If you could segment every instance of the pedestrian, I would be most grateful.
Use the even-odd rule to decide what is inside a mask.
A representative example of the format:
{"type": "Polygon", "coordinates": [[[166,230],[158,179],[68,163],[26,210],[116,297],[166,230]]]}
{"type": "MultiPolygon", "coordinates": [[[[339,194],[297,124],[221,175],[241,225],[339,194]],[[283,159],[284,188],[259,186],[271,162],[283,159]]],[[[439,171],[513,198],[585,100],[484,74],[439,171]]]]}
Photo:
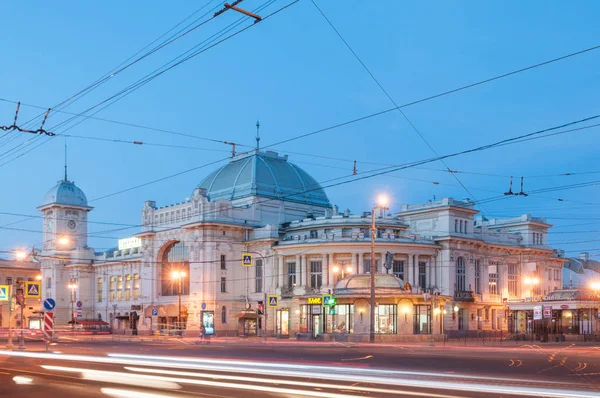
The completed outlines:
{"type": "Polygon", "coordinates": [[[199,336],[200,340],[200,344],[204,344],[205,342],[204,338],[206,333],[206,329],[203,323],[201,323],[200,327],[199,336]]]}

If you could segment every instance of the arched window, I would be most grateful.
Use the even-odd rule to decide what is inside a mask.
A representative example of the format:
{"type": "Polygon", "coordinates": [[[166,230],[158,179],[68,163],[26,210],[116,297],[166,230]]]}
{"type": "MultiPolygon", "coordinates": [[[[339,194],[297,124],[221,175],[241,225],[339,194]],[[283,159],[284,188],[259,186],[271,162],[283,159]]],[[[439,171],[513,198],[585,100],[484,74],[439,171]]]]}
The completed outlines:
{"type": "Polygon", "coordinates": [[[174,242],[164,252],[161,261],[162,270],[161,274],[162,294],[164,296],[175,296],[179,295],[179,290],[181,287],[181,295],[189,295],[189,286],[190,268],[188,258],[188,253],[187,248],[183,242],[174,242]],[[185,274],[179,278],[173,275],[175,271],[185,274]]]}
{"type": "Polygon", "coordinates": [[[466,287],[466,271],[465,262],[463,257],[458,257],[456,261],[456,282],[455,291],[460,292],[465,291],[466,287]]]}
{"type": "Polygon", "coordinates": [[[226,306],[223,306],[221,310],[221,322],[222,324],[226,324],[227,322],[227,311],[226,306]]]}

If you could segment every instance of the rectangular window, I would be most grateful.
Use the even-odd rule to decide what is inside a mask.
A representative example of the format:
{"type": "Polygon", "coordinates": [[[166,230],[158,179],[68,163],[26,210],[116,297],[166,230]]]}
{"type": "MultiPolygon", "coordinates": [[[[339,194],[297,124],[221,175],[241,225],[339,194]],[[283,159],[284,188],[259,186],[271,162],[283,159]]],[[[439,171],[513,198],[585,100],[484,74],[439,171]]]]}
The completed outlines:
{"type": "Polygon", "coordinates": [[[255,261],[255,292],[259,293],[263,291],[263,261],[264,260],[260,259],[255,261]]]}
{"type": "Polygon", "coordinates": [[[109,280],[109,301],[115,301],[115,296],[116,282],[116,278],[113,276],[111,276],[109,280]]]}
{"type": "Polygon", "coordinates": [[[375,316],[375,332],[381,334],[397,334],[397,306],[394,304],[381,304],[376,307],[375,316]]]}
{"type": "Polygon", "coordinates": [[[287,288],[291,288],[296,286],[296,263],[294,262],[290,262],[288,263],[287,264],[287,288]]]}
{"type": "Polygon", "coordinates": [[[370,228],[365,228],[367,229],[361,229],[361,233],[362,232],[364,233],[364,237],[366,238],[370,238],[371,236],[371,232],[370,228]]]}
{"type": "Polygon", "coordinates": [[[426,272],[426,262],[419,262],[419,264],[418,268],[419,274],[418,279],[419,287],[424,288],[425,288],[427,283],[426,272]]]}
{"type": "Polygon", "coordinates": [[[414,310],[413,328],[414,334],[430,334],[431,332],[430,328],[431,320],[431,307],[428,305],[414,305],[414,310]]]}
{"type": "Polygon", "coordinates": [[[381,229],[377,229],[376,232],[376,237],[378,238],[382,238],[383,235],[385,231],[381,229]]]}
{"type": "Polygon", "coordinates": [[[400,261],[394,260],[392,263],[392,271],[394,275],[395,276],[400,279],[404,280],[405,271],[404,270],[404,261],[400,261]]]}
{"type": "Polygon", "coordinates": [[[313,288],[320,288],[322,284],[322,262],[320,261],[311,261],[310,264],[310,287],[313,288]]]}
{"type": "Polygon", "coordinates": [[[518,293],[518,269],[517,265],[513,264],[509,264],[508,267],[508,289],[509,297],[517,297],[518,293]]]}
{"type": "Polygon", "coordinates": [[[221,293],[226,293],[227,291],[227,286],[226,288],[227,282],[226,284],[226,279],[225,277],[221,277],[220,289],[221,293]]]}
{"type": "Polygon", "coordinates": [[[139,274],[135,273],[133,277],[133,298],[134,300],[138,300],[139,299],[140,287],[140,279],[139,274]]]}
{"type": "MultiPolygon", "coordinates": [[[[370,268],[371,266],[371,261],[369,260],[364,260],[364,273],[369,273],[371,272],[370,268]]],[[[376,260],[375,263],[376,271],[379,264],[379,260],[376,260]]]]}
{"type": "Polygon", "coordinates": [[[98,278],[97,279],[97,302],[102,302],[103,296],[103,279],[104,278],[100,277],[98,278]]]}
{"type": "Polygon", "coordinates": [[[8,285],[12,285],[12,277],[6,277],[6,284],[8,285]]]}
{"type": "Polygon", "coordinates": [[[480,294],[481,294],[481,288],[480,267],[480,260],[476,258],[474,268],[474,273],[475,280],[474,278],[475,288],[475,293],[480,294]]]}
{"type": "Polygon", "coordinates": [[[352,235],[352,229],[350,228],[342,228],[342,238],[350,238],[352,235]]]}
{"type": "Polygon", "coordinates": [[[496,273],[490,273],[489,276],[489,294],[497,295],[498,293],[498,274],[496,273]]]}
{"type": "Polygon", "coordinates": [[[126,300],[124,301],[129,301],[131,298],[131,274],[127,274],[125,278],[124,298],[126,300]]]}
{"type": "Polygon", "coordinates": [[[325,229],[324,232],[326,238],[329,238],[332,233],[332,230],[330,229],[325,229]]]}
{"type": "Polygon", "coordinates": [[[117,301],[121,301],[123,298],[123,276],[121,275],[120,274],[117,278],[117,301]]]}
{"type": "Polygon", "coordinates": [[[227,263],[226,259],[226,255],[222,254],[220,256],[220,269],[222,270],[226,270],[226,263],[227,263]]]}
{"type": "Polygon", "coordinates": [[[318,237],[318,231],[316,230],[310,230],[310,239],[317,239],[318,237]]]}

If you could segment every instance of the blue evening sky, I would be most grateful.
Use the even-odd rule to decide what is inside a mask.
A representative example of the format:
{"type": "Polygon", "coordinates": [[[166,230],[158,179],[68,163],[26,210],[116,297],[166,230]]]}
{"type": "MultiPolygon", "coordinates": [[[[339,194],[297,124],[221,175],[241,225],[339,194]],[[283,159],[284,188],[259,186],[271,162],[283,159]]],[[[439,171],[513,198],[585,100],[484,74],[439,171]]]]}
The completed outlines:
{"type": "MultiPolygon", "coordinates": [[[[390,102],[347,49],[309,0],[304,0],[160,76],[95,116],[210,138],[254,145],[255,123],[260,118],[262,146],[392,107],[390,102]]],[[[399,105],[470,83],[600,44],[599,5],[596,1],[567,2],[551,1],[345,1],[317,0],[318,4],[399,105]]],[[[178,1],[55,1],[3,2],[2,53],[0,95],[2,99],[46,107],[54,106],[96,80],[208,2],[178,1]]],[[[600,49],[579,56],[404,109],[408,117],[440,155],[596,115],[600,89],[600,49]]],[[[45,127],[56,133],[192,147],[183,149],[68,138],[69,177],[92,199],[226,157],[230,147],[218,143],[88,119],[69,130],[55,126],[69,117],[53,112],[45,127]]],[[[594,128],[447,159],[448,166],[466,173],[457,175],[477,200],[499,196],[508,189],[509,176],[525,176],[526,191],[598,180],[598,128],[594,128]],[[546,177],[567,172],[588,174],[546,177]]],[[[359,172],[382,166],[370,163],[399,164],[434,156],[398,111],[277,146],[279,153],[290,153],[290,159],[322,182],[349,175],[356,159],[359,172]],[[342,159],[347,161],[315,157],[306,154],[342,159]]],[[[487,218],[515,216],[528,211],[554,224],[549,241],[573,256],[583,249],[600,254],[598,185],[489,202],[481,207],[487,218]]],[[[28,152],[41,141],[28,134],[0,133],[0,211],[35,215],[46,191],[62,178],[64,137],[57,137],[28,152]]],[[[468,194],[438,161],[429,165],[326,189],[332,203],[359,213],[370,207],[377,192],[388,191],[392,199],[392,212],[403,203],[419,203],[442,197],[466,198],[468,194]]],[[[144,200],[156,200],[159,206],[183,201],[215,165],[92,203],[91,221],[139,224],[144,200]]],[[[231,10],[111,79],[64,110],[78,113],[100,102],[239,19],[240,15],[231,10]]],[[[42,220],[0,214],[0,250],[40,244],[42,220]]],[[[130,228],[90,239],[90,245],[100,250],[116,246],[116,238],[129,236],[138,230],[130,228]]],[[[16,105],[0,100],[0,125],[11,125],[16,105]]],[[[18,120],[24,124],[41,110],[23,106],[18,120]]],[[[286,0],[276,0],[259,14],[263,16],[287,4],[286,0]]],[[[252,10],[265,3],[261,0],[245,0],[240,6],[252,10]]],[[[189,22],[222,3],[213,1],[189,22]]],[[[104,225],[90,224],[92,234],[111,228],[104,225]]]]}

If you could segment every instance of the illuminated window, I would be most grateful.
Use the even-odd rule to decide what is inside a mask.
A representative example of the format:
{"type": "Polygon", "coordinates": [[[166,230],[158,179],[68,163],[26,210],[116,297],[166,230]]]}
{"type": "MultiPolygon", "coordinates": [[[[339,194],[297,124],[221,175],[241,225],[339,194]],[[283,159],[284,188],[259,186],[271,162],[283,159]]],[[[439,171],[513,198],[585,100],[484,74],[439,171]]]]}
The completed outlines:
{"type": "Polygon", "coordinates": [[[124,293],[125,301],[129,301],[131,297],[131,275],[129,274],[127,274],[125,278],[125,288],[124,293]]]}
{"type": "Polygon", "coordinates": [[[100,277],[98,278],[97,279],[97,302],[102,302],[103,296],[103,279],[104,278],[100,277]]]}
{"type": "Polygon", "coordinates": [[[121,275],[120,274],[117,278],[117,301],[121,301],[123,298],[123,276],[121,275]]]}
{"type": "Polygon", "coordinates": [[[116,282],[116,278],[113,276],[111,276],[109,280],[109,301],[115,301],[115,294],[116,282]]]}
{"type": "Polygon", "coordinates": [[[431,332],[430,328],[431,320],[431,306],[427,305],[415,305],[413,311],[413,330],[414,334],[430,334],[431,332]]]}
{"type": "Polygon", "coordinates": [[[499,281],[498,273],[490,273],[489,276],[489,294],[492,294],[497,295],[498,293],[498,279],[499,281]]]}
{"type": "Polygon", "coordinates": [[[136,300],[139,298],[140,288],[140,281],[139,274],[135,273],[133,277],[133,299],[136,300]]]}

